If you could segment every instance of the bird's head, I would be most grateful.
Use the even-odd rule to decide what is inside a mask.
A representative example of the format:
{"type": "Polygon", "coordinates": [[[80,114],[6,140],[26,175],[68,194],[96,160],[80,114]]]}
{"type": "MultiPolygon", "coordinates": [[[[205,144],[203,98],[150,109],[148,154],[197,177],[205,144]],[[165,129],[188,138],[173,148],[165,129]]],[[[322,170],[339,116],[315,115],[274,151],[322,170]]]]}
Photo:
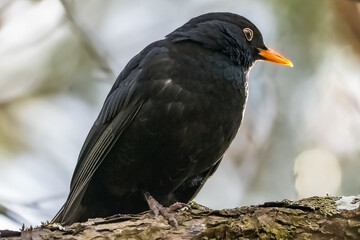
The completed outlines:
{"type": "Polygon", "coordinates": [[[232,13],[219,12],[217,13],[209,13],[194,18],[165,37],[174,42],[184,41],[188,40],[200,43],[205,47],[208,48],[221,51],[228,55],[235,62],[247,70],[251,67],[256,60],[264,60],[286,65],[292,66],[292,62],[275,51],[265,46],[262,35],[256,26],[246,18],[232,13]]]}

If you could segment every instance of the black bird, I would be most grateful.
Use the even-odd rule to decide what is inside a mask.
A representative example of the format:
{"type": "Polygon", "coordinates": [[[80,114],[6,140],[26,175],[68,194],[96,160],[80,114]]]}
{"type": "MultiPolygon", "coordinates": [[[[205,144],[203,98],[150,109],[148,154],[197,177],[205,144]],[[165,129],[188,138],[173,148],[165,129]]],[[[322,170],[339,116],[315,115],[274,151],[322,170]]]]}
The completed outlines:
{"type": "Polygon", "coordinates": [[[116,80],[106,99],[99,115],[91,129],[82,148],[71,182],[70,192],[66,202],[52,221],[67,224],[96,217],[103,217],[119,213],[139,213],[150,208],[156,212],[151,200],[157,199],[155,208],[162,205],[168,206],[176,202],[187,202],[195,196],[208,178],[212,175],[218,166],[224,153],[235,136],[242,121],[248,93],[248,73],[256,60],[267,60],[286,65],[292,65],[290,61],[264,45],[261,33],[253,23],[241,16],[230,13],[210,13],[194,18],[159,41],[150,44],[129,62],[116,80]]]}

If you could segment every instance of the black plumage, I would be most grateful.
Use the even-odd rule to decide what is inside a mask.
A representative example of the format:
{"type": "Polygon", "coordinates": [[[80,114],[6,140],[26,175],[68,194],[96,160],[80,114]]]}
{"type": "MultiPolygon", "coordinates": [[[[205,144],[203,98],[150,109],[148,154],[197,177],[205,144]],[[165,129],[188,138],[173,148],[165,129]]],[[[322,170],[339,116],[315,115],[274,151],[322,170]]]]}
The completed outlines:
{"type": "Polygon", "coordinates": [[[143,192],[149,192],[157,201],[166,206],[178,201],[187,202],[195,196],[207,179],[217,168],[226,150],[235,136],[242,120],[248,92],[247,81],[248,72],[256,60],[263,59],[277,62],[261,53],[268,53],[259,30],[246,18],[230,13],[209,13],[195,18],[168,35],[162,40],[152,43],[131,60],[117,78],[107,97],[100,113],[89,133],[82,148],[72,180],[70,193],[67,200],[53,221],[68,224],[94,217],[103,217],[119,213],[137,213],[148,209],[143,192]]]}

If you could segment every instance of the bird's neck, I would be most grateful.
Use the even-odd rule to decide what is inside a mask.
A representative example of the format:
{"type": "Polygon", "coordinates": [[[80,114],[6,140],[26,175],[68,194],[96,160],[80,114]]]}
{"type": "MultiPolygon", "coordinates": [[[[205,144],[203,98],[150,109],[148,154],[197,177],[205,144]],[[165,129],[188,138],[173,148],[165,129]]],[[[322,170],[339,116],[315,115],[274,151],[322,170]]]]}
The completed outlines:
{"type": "Polygon", "coordinates": [[[223,49],[224,54],[228,55],[233,62],[240,67],[241,67],[244,73],[248,74],[254,63],[251,59],[252,59],[250,50],[244,49],[240,48],[242,47],[229,46],[229,47],[224,50],[223,49]]]}

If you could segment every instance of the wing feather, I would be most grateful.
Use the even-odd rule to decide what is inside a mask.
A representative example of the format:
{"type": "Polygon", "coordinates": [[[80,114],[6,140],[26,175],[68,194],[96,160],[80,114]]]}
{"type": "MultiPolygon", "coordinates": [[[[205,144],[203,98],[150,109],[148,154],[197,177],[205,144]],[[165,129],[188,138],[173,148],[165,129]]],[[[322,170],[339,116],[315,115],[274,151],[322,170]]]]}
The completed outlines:
{"type": "Polygon", "coordinates": [[[159,47],[157,41],[154,44],[150,45],[139,54],[132,59],[120,74],[109,93],[104,103],[104,105],[100,113],[88,135],[80,152],[78,162],[73,175],[70,187],[70,193],[67,200],[64,205],[53,219],[52,222],[72,222],[78,213],[82,211],[80,203],[87,189],[89,183],[94,174],[118,139],[130,124],[140,110],[146,100],[141,91],[138,89],[140,81],[146,81],[141,73],[145,70],[152,69],[159,62],[161,63],[164,59],[168,59],[165,47],[159,47]]]}
{"type": "Polygon", "coordinates": [[[96,142],[94,146],[91,150],[86,159],[85,163],[79,169],[77,173],[76,178],[73,178],[71,189],[70,193],[66,202],[63,207],[59,212],[54,218],[53,222],[66,222],[70,220],[77,212],[81,210],[73,209],[78,207],[81,200],[93,175],[101,164],[107,154],[115,143],[117,139],[131,122],[132,120],[140,109],[142,105],[141,100],[137,105],[122,112],[110,123],[96,142]]]}

